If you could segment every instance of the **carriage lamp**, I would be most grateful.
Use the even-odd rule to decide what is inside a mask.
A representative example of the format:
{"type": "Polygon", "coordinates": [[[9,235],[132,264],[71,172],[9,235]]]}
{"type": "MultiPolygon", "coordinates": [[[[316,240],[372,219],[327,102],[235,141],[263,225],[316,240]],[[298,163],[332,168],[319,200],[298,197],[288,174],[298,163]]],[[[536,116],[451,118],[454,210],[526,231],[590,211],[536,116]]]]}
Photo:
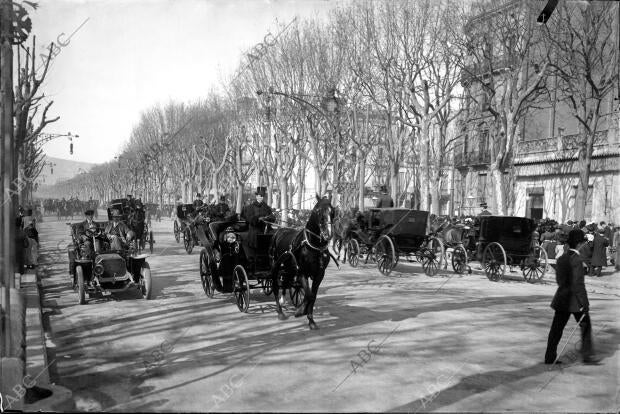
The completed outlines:
{"type": "Polygon", "coordinates": [[[104,272],[104,268],[102,264],[97,264],[93,269],[93,273],[97,276],[101,276],[104,272]]]}
{"type": "Polygon", "coordinates": [[[225,235],[225,241],[230,244],[234,243],[237,241],[237,237],[235,233],[230,232],[225,235]]]}

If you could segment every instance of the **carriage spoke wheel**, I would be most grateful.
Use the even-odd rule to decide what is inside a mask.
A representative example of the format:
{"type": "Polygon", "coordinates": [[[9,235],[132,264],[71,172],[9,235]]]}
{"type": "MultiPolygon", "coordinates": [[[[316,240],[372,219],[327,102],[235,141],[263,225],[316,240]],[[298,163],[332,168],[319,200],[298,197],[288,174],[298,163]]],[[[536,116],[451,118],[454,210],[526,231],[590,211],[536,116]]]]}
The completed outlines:
{"type": "Polygon", "coordinates": [[[174,236],[177,243],[181,242],[180,241],[180,231],[179,226],[177,221],[175,219],[174,224],[174,236]]]}
{"type": "Polygon", "coordinates": [[[421,261],[423,269],[425,274],[429,276],[433,276],[437,274],[443,263],[445,252],[443,244],[438,238],[432,237],[428,242],[425,248],[421,252],[421,261]]]}
{"type": "Polygon", "coordinates": [[[502,279],[505,274],[507,263],[507,259],[505,251],[499,243],[493,242],[486,246],[483,253],[482,262],[487,278],[492,281],[498,281],[502,279]]]}
{"type": "Polygon", "coordinates": [[[234,294],[237,306],[241,312],[247,312],[249,305],[250,299],[249,295],[250,291],[249,283],[245,269],[240,265],[236,265],[233,272],[234,294]]]}
{"type": "Polygon", "coordinates": [[[467,253],[465,249],[462,245],[457,245],[453,250],[452,255],[451,262],[454,272],[460,274],[464,274],[468,267],[468,258],[467,253]]]}
{"type": "Polygon", "coordinates": [[[350,239],[348,243],[347,250],[347,254],[349,262],[349,265],[354,268],[358,266],[359,262],[360,248],[358,241],[355,239],[350,239]]]}
{"type": "Polygon", "coordinates": [[[193,243],[192,239],[191,230],[187,227],[183,233],[184,243],[184,245],[185,249],[187,253],[187,254],[191,254],[193,249],[193,243]]]}
{"type": "Polygon", "coordinates": [[[201,282],[203,289],[208,298],[213,298],[215,292],[211,262],[206,250],[202,250],[200,257],[200,272],[201,282]]]}
{"type": "Polygon", "coordinates": [[[384,275],[388,276],[396,265],[397,261],[395,247],[392,241],[389,236],[384,235],[380,237],[374,247],[377,264],[379,271],[384,275]]]}
{"type": "Polygon", "coordinates": [[[273,281],[270,279],[261,279],[262,290],[265,295],[269,296],[272,292],[273,281]]]}
{"type": "Polygon", "coordinates": [[[300,283],[294,283],[291,289],[289,289],[290,298],[292,303],[295,308],[297,308],[303,303],[305,296],[305,291],[300,283]]]}
{"type": "Polygon", "coordinates": [[[524,279],[528,282],[531,283],[542,280],[542,279],[546,273],[548,262],[548,256],[545,250],[538,246],[536,246],[531,249],[529,256],[525,260],[522,270],[524,279]]]}

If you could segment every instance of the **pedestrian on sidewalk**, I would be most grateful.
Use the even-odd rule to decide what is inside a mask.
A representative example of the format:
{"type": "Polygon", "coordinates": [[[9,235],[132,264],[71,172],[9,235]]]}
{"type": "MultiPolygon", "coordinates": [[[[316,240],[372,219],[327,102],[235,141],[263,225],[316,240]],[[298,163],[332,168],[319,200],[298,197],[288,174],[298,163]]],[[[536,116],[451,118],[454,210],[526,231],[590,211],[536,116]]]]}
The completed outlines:
{"type": "Polygon", "coordinates": [[[602,275],[602,268],[607,266],[607,259],[606,248],[609,244],[609,240],[603,236],[602,229],[598,229],[594,233],[594,238],[592,244],[592,253],[591,264],[594,276],[601,277],[602,275]]]}
{"type": "Polygon", "coordinates": [[[557,261],[556,280],[558,287],[551,304],[555,312],[548,338],[548,342],[545,357],[545,364],[553,364],[557,357],[557,347],[561,339],[563,331],[571,315],[578,321],[583,317],[580,323],[581,333],[581,355],[584,363],[595,363],[599,361],[594,355],[592,340],[592,332],[589,314],[589,303],[585,286],[583,263],[578,249],[586,240],[582,230],[577,229],[569,232],[568,239],[569,252],[561,256],[557,261]]]}

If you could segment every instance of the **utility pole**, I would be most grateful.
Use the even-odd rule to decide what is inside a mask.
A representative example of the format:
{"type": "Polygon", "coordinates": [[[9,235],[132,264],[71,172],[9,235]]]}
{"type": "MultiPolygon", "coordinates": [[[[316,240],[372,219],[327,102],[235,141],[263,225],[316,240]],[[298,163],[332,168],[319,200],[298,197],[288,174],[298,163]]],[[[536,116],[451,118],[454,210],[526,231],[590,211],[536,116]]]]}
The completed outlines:
{"type": "Polygon", "coordinates": [[[3,349],[3,355],[11,355],[10,326],[10,288],[14,287],[14,278],[13,261],[15,249],[14,243],[15,219],[13,202],[14,166],[13,159],[14,147],[13,98],[13,53],[12,48],[13,26],[12,21],[13,5],[11,0],[1,0],[0,7],[0,106],[0,135],[2,151],[0,168],[2,175],[3,191],[0,197],[1,209],[0,229],[2,240],[0,247],[0,258],[4,279],[3,284],[5,288],[3,301],[4,309],[4,317],[2,335],[5,342],[3,349]]]}

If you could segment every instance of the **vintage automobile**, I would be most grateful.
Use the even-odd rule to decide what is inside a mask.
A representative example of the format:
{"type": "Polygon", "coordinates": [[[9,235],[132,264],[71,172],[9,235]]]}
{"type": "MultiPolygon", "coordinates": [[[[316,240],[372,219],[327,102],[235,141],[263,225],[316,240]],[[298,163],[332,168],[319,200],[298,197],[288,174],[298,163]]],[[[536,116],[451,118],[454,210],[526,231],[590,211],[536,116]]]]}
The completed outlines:
{"type": "Polygon", "coordinates": [[[82,223],[66,223],[70,226],[73,243],[68,247],[69,269],[73,289],[78,293],[78,304],[86,304],[86,294],[89,297],[106,296],[116,292],[126,291],[131,288],[135,288],[144,299],[151,299],[152,281],[150,269],[146,255],[136,254],[135,241],[130,241],[128,250],[110,250],[110,245],[107,238],[102,229],[106,223],[99,223],[99,228],[94,230],[82,230],[82,223]],[[90,239],[93,249],[87,249],[82,236],[83,234],[90,239]]]}

